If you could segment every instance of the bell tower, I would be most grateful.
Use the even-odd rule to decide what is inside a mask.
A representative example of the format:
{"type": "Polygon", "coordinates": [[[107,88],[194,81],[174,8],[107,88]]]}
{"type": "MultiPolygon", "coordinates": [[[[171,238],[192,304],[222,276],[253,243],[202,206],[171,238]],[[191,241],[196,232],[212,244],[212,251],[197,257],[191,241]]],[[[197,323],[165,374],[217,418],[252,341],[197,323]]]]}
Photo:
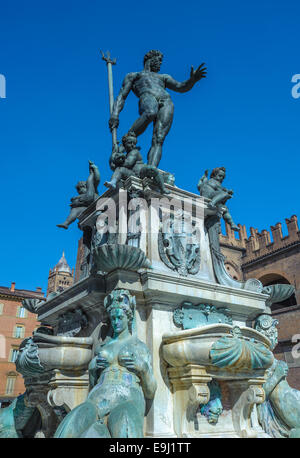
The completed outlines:
{"type": "Polygon", "coordinates": [[[53,292],[61,292],[66,289],[72,286],[74,281],[73,272],[74,269],[71,269],[66,260],[64,252],[63,252],[61,257],[59,261],[54,268],[49,271],[47,291],[47,296],[53,292]]]}

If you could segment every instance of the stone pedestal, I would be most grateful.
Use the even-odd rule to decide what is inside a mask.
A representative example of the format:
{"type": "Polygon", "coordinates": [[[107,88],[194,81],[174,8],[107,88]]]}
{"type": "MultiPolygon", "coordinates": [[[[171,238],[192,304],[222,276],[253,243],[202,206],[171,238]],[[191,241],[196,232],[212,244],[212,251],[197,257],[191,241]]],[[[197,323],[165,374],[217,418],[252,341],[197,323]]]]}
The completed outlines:
{"type": "Polygon", "coordinates": [[[67,413],[80,404],[86,400],[89,390],[89,385],[88,374],[86,373],[80,376],[68,375],[62,375],[59,371],[55,371],[49,383],[49,390],[47,395],[47,399],[50,406],[54,407],[63,407],[67,413]]]}
{"type": "Polygon", "coordinates": [[[168,369],[168,375],[173,387],[173,409],[174,427],[177,437],[192,437],[195,432],[195,426],[194,424],[197,412],[200,404],[206,404],[210,398],[210,393],[208,383],[213,379],[207,375],[206,368],[203,366],[191,364],[187,364],[186,366],[180,367],[172,367],[168,369]]]}
{"type": "MultiPolygon", "coordinates": [[[[125,184],[125,188],[117,192],[107,191],[81,215],[79,226],[84,232],[85,253],[80,281],[38,307],[38,320],[54,329],[54,334],[58,334],[60,317],[68,312],[80,309],[87,323],[72,339],[89,338],[92,342],[92,354],[107,332],[107,317],[104,311],[103,303],[105,296],[115,288],[127,289],[137,300],[135,323],[138,337],[148,346],[152,355],[154,376],[157,382],[157,390],[153,401],[147,403],[144,430],[144,437],[253,437],[263,433],[252,417],[256,404],[262,402],[264,395],[262,387],[265,368],[222,369],[212,365],[208,355],[205,361],[198,357],[204,350],[199,342],[195,348],[197,357],[194,361],[182,353],[182,360],[180,364],[173,363],[169,352],[167,357],[163,347],[170,336],[185,331],[179,328],[173,315],[186,301],[196,308],[202,303],[212,310],[226,309],[231,323],[221,336],[216,331],[215,341],[229,334],[233,327],[243,328],[243,341],[257,340],[268,349],[268,340],[249,331],[252,320],[266,310],[266,295],[240,284],[221,284],[217,281],[205,219],[209,211],[206,201],[195,194],[184,191],[174,186],[166,185],[171,193],[163,199],[152,187],[147,179],[129,178],[125,184]],[[199,411],[199,406],[207,404],[210,398],[209,382],[219,380],[227,394],[227,403],[216,425],[211,425],[199,411]],[[115,205],[118,232],[106,232],[103,211],[113,201],[115,205]],[[181,228],[176,232],[173,219],[166,232],[167,219],[161,218],[171,200],[176,208],[182,207],[182,213],[178,210],[175,219],[181,228]],[[142,208],[139,219],[133,220],[142,208]],[[114,258],[117,248],[121,254],[114,258]],[[122,246],[132,247],[123,251],[122,246]],[[107,271],[100,270],[105,264],[107,271]]],[[[87,365],[81,376],[56,371],[49,384],[48,401],[49,407],[64,406],[66,410],[71,410],[84,401],[88,393],[87,365]]],[[[203,326],[194,322],[195,328],[203,326]]]]}

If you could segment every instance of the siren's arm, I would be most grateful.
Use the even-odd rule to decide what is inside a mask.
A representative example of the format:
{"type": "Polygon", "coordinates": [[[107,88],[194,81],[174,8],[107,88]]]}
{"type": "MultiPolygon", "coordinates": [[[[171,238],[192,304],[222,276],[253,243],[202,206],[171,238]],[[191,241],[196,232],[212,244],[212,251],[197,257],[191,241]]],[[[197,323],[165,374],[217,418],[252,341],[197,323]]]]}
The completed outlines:
{"type": "Polygon", "coordinates": [[[89,377],[90,391],[97,383],[97,382],[99,375],[99,370],[96,365],[96,357],[94,357],[91,361],[89,365],[89,377]]]}
{"type": "Polygon", "coordinates": [[[148,350],[146,350],[144,356],[145,369],[139,374],[143,391],[146,399],[153,399],[157,388],[157,383],[154,377],[153,371],[151,363],[151,358],[148,350]]]}

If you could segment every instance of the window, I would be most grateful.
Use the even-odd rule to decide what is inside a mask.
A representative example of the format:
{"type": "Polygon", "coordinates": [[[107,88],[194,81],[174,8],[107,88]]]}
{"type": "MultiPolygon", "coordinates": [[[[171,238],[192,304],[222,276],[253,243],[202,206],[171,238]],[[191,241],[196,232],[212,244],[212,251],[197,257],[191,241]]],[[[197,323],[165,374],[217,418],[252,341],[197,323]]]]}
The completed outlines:
{"type": "Polygon", "coordinates": [[[0,315],[4,314],[3,313],[4,304],[2,303],[0,303],[0,315]]]}
{"type": "Polygon", "coordinates": [[[8,396],[9,395],[13,394],[14,390],[15,383],[16,379],[16,376],[9,376],[7,377],[6,388],[5,392],[8,396]]]}
{"type": "Polygon", "coordinates": [[[18,338],[24,338],[25,334],[25,327],[22,325],[16,325],[14,329],[14,332],[13,337],[18,338]]]}
{"type": "Polygon", "coordinates": [[[14,347],[10,350],[9,361],[10,362],[15,362],[19,351],[19,349],[14,347]]]}
{"type": "Polygon", "coordinates": [[[15,316],[22,318],[26,318],[27,316],[27,311],[23,306],[19,306],[17,309],[17,315],[15,316]]]}

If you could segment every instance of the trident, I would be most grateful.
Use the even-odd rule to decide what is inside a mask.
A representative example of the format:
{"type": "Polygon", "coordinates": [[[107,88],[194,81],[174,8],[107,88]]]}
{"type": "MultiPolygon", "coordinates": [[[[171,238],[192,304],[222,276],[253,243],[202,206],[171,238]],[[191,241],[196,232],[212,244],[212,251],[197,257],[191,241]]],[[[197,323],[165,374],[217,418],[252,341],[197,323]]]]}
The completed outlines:
{"type": "MultiPolygon", "coordinates": [[[[101,51],[102,56],[102,60],[106,62],[108,73],[109,98],[110,111],[110,115],[112,115],[114,101],[113,88],[113,82],[112,65],[116,65],[116,59],[111,60],[110,52],[108,51],[107,51],[106,55],[101,51]]],[[[117,133],[116,128],[112,128],[112,138],[113,150],[117,145],[117,133]]]]}

